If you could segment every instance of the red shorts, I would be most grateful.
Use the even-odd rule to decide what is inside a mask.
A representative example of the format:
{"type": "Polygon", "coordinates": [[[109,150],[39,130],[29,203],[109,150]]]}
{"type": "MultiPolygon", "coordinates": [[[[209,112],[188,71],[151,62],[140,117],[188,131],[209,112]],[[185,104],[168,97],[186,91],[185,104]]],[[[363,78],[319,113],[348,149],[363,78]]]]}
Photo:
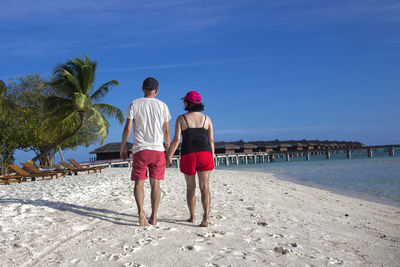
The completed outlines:
{"type": "Polygon", "coordinates": [[[180,168],[181,172],[187,175],[195,175],[197,170],[198,171],[209,171],[214,169],[214,161],[212,155],[212,153],[205,151],[201,152],[195,152],[183,155],[181,158],[180,163],[180,168]]]}
{"type": "Polygon", "coordinates": [[[131,176],[131,180],[136,181],[145,180],[147,177],[147,170],[149,170],[149,177],[153,179],[164,180],[164,176],[166,167],[166,161],[164,152],[160,151],[148,150],[142,150],[133,154],[133,163],[131,176]]]}

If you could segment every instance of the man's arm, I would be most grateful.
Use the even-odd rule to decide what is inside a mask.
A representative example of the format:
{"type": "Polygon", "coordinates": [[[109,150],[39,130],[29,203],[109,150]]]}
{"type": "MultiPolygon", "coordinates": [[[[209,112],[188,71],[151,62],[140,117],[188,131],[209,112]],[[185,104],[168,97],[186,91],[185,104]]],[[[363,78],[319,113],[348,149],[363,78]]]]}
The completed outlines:
{"type": "Polygon", "coordinates": [[[126,122],[122,136],[122,139],[120,151],[120,155],[121,159],[126,160],[127,156],[127,154],[126,143],[129,138],[131,131],[132,127],[133,119],[127,119],[126,122]]]}
{"type": "Polygon", "coordinates": [[[170,130],[169,125],[169,121],[165,121],[167,122],[164,122],[163,127],[163,131],[165,146],[165,150],[168,151],[171,143],[170,130]]]}

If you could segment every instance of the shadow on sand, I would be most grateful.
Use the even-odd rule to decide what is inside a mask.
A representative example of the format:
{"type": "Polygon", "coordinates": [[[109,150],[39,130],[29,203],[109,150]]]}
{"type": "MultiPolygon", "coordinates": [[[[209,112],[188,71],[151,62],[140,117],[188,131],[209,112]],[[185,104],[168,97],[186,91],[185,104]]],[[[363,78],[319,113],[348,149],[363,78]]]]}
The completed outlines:
{"type": "Polygon", "coordinates": [[[107,209],[95,208],[66,203],[61,202],[57,202],[46,200],[41,199],[33,200],[29,200],[13,198],[7,198],[3,199],[0,199],[0,204],[18,203],[22,205],[30,205],[42,207],[46,207],[65,212],[69,212],[74,213],[78,215],[89,217],[101,220],[120,225],[137,226],[138,216],[126,213],[122,213],[115,211],[107,209]],[[135,220],[131,219],[135,218],[135,220]]]}

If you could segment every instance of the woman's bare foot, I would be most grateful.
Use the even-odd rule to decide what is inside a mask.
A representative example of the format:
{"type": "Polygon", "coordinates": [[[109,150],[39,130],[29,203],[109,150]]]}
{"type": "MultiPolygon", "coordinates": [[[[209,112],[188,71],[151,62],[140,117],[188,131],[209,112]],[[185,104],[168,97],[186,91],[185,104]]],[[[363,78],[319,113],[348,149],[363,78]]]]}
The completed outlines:
{"type": "Polygon", "coordinates": [[[149,219],[149,223],[152,225],[156,225],[157,223],[157,219],[152,217],[152,215],[149,219]]]}
{"type": "Polygon", "coordinates": [[[191,216],[187,221],[187,222],[194,223],[195,223],[195,216],[191,216]]]}
{"type": "Polygon", "coordinates": [[[210,222],[206,221],[203,220],[200,224],[199,226],[202,227],[208,227],[209,223],[210,222]]]}
{"type": "Polygon", "coordinates": [[[145,216],[144,215],[140,215],[139,218],[139,226],[149,226],[149,224],[145,216]]]}

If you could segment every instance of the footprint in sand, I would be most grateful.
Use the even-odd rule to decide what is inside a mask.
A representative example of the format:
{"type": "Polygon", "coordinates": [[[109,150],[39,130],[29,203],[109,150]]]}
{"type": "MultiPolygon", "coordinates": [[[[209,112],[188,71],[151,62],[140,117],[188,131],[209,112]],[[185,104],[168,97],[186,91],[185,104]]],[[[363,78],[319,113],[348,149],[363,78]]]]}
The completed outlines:
{"type": "Polygon", "coordinates": [[[193,251],[197,251],[200,250],[200,246],[194,245],[186,245],[180,248],[183,250],[189,252],[193,251]]]}
{"type": "Polygon", "coordinates": [[[269,233],[269,236],[275,238],[280,238],[285,237],[281,234],[279,234],[269,233]]]}
{"type": "Polygon", "coordinates": [[[276,252],[276,253],[284,255],[289,253],[292,251],[281,246],[278,246],[274,248],[274,252],[276,252]]]}
{"type": "Polygon", "coordinates": [[[334,265],[342,265],[344,263],[343,260],[338,259],[336,258],[332,258],[328,257],[328,261],[329,259],[328,263],[334,265]]]}
{"type": "Polygon", "coordinates": [[[269,224],[264,221],[260,221],[256,223],[258,226],[263,226],[264,227],[268,225],[269,224]]]}

